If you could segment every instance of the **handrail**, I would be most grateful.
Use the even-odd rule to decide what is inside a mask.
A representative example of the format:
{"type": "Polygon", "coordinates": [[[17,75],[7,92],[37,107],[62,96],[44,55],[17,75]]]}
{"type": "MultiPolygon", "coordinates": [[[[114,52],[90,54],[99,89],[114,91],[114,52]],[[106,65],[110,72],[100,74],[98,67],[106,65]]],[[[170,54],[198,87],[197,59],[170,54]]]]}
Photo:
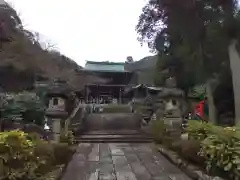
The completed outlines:
{"type": "Polygon", "coordinates": [[[72,119],[73,119],[78,111],[82,105],[82,104],[80,101],[79,103],[75,109],[74,109],[70,115],[65,121],[64,132],[66,136],[68,133],[68,127],[71,120],[72,119]]]}

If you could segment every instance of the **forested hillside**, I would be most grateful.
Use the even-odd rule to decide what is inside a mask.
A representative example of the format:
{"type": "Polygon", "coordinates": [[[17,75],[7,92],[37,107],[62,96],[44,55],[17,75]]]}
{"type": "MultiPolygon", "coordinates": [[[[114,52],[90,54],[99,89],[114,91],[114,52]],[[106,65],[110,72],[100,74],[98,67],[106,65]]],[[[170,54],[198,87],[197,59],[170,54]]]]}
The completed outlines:
{"type": "Polygon", "coordinates": [[[1,1],[0,4],[0,73],[0,86],[6,91],[19,91],[33,88],[34,80],[39,79],[48,78],[46,79],[60,78],[68,81],[77,88],[82,88],[86,82],[105,81],[90,74],[86,74],[85,72],[81,72],[81,67],[75,62],[71,59],[67,57],[59,52],[52,50],[52,48],[47,48],[43,49],[40,44],[38,38],[35,34],[25,30],[20,19],[17,14],[16,11],[7,4],[1,1]]]}

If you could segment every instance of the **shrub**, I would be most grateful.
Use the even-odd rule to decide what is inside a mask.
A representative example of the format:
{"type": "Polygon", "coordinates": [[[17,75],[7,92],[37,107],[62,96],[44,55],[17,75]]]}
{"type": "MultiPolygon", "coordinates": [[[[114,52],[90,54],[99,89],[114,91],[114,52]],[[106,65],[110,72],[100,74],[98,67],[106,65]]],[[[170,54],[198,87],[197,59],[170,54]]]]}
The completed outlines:
{"type": "Polygon", "coordinates": [[[53,149],[55,161],[54,164],[57,165],[66,164],[67,161],[68,163],[70,159],[71,161],[72,156],[75,151],[75,149],[70,147],[68,143],[62,143],[58,144],[53,144],[53,149]]]}
{"type": "Polygon", "coordinates": [[[187,160],[195,164],[204,165],[204,158],[199,156],[198,154],[199,154],[201,147],[201,141],[193,139],[189,139],[191,140],[182,140],[178,143],[180,143],[180,150],[179,152],[182,157],[187,160]]]}
{"type": "Polygon", "coordinates": [[[17,115],[20,115],[23,119],[24,122],[29,123],[34,123],[39,125],[43,125],[44,124],[44,120],[45,112],[46,107],[42,99],[39,98],[35,93],[27,92],[22,92],[24,93],[15,94],[11,97],[7,99],[7,103],[2,107],[2,117],[11,119],[12,118],[17,115]]]}
{"type": "Polygon", "coordinates": [[[218,126],[213,125],[209,123],[207,124],[202,122],[194,121],[189,123],[188,131],[191,138],[195,139],[200,140],[200,152],[197,154],[203,158],[204,158],[207,170],[212,173],[220,173],[220,176],[228,176],[236,177],[240,178],[240,130],[234,127],[229,127],[225,128],[218,126]]]}
{"type": "Polygon", "coordinates": [[[68,131],[68,132],[66,136],[63,129],[61,132],[60,138],[60,142],[64,143],[68,143],[69,145],[73,145],[75,141],[75,137],[74,136],[73,131],[68,131]]]}
{"type": "Polygon", "coordinates": [[[34,134],[28,134],[18,130],[13,131],[8,131],[0,133],[0,179],[5,180],[38,180],[42,179],[49,171],[53,170],[55,165],[66,164],[70,159],[74,151],[68,144],[53,144],[46,141],[41,140],[38,135],[34,134]]]}
{"type": "Polygon", "coordinates": [[[194,139],[203,140],[208,136],[211,131],[211,128],[213,128],[213,125],[209,123],[204,122],[200,121],[202,122],[195,120],[189,120],[187,128],[187,130],[189,137],[194,139]]]}
{"type": "Polygon", "coordinates": [[[34,155],[35,146],[34,142],[31,141],[27,139],[27,135],[23,132],[19,131],[11,131],[7,132],[4,132],[0,133],[0,159],[2,168],[2,171],[0,175],[0,179],[9,180],[18,180],[23,179],[27,180],[33,178],[37,179],[37,177],[36,172],[39,167],[41,164],[45,164],[45,161],[34,155]]]}
{"type": "Polygon", "coordinates": [[[201,146],[200,147],[201,141],[197,139],[199,139],[203,138],[208,135],[207,134],[207,125],[204,124],[196,125],[195,120],[189,127],[191,131],[192,139],[186,140],[179,139],[179,137],[170,136],[166,130],[166,126],[163,121],[154,121],[154,122],[151,127],[151,131],[156,142],[161,143],[168,148],[178,153],[185,159],[191,162],[198,164],[204,164],[204,159],[197,154],[201,151],[200,150],[201,146]],[[200,134],[201,138],[198,138],[200,134]],[[196,139],[193,138],[197,137],[196,138],[196,139]]]}
{"type": "Polygon", "coordinates": [[[176,137],[172,137],[166,134],[164,136],[163,134],[162,140],[162,144],[168,148],[174,150],[174,151],[178,151],[179,149],[179,145],[180,147],[179,142],[180,142],[178,137],[176,140],[176,137]]]}
{"type": "Polygon", "coordinates": [[[55,159],[54,153],[54,149],[51,143],[47,142],[48,141],[43,141],[39,139],[40,140],[36,140],[36,143],[34,151],[35,156],[39,157],[46,163],[39,164],[38,169],[36,171],[37,174],[44,174],[50,171],[54,168],[54,164],[56,160],[55,159]]]}
{"type": "Polygon", "coordinates": [[[170,135],[168,131],[167,133],[167,127],[163,120],[157,120],[152,122],[150,127],[151,131],[150,131],[155,142],[161,144],[162,144],[169,148],[174,150],[179,148],[176,146],[178,146],[179,138],[178,138],[171,136],[170,135]]]}
{"type": "Polygon", "coordinates": [[[240,165],[240,132],[235,130],[234,128],[223,128],[219,127],[214,129],[212,134],[209,135],[206,139],[202,141],[201,146],[201,150],[199,154],[206,159],[206,169],[209,171],[214,171],[215,169],[219,169],[224,170],[224,171],[229,173],[231,176],[235,176],[240,177],[239,175],[240,165]]]}
{"type": "Polygon", "coordinates": [[[163,141],[167,139],[166,138],[164,139],[164,136],[166,136],[166,125],[165,125],[163,120],[155,120],[157,121],[153,121],[150,128],[151,128],[151,133],[153,138],[156,143],[163,143],[163,141]]]}

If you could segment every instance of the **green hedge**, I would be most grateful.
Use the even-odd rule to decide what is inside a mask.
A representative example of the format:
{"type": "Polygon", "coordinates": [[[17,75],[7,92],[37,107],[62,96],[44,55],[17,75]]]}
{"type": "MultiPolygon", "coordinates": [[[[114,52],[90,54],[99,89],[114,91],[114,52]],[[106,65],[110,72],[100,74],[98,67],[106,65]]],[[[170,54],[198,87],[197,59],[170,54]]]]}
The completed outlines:
{"type": "Polygon", "coordinates": [[[201,141],[201,145],[200,152],[197,154],[205,159],[206,167],[207,171],[213,171],[218,170],[226,173],[232,178],[236,177],[240,177],[240,130],[235,127],[228,127],[226,128],[207,123],[195,121],[190,121],[188,127],[189,137],[192,139],[198,139],[201,141]]]}
{"type": "Polygon", "coordinates": [[[65,133],[64,129],[61,130],[60,138],[60,142],[62,143],[66,143],[70,145],[73,145],[75,142],[75,138],[73,133],[74,132],[69,130],[66,136],[65,133]]]}
{"type": "Polygon", "coordinates": [[[52,144],[46,141],[42,140],[35,135],[30,135],[21,131],[16,130],[14,131],[8,131],[0,133],[0,179],[5,180],[37,180],[44,179],[43,177],[48,173],[55,169],[56,165],[66,164],[71,157],[74,151],[73,149],[70,149],[68,144],[52,144]]]}
{"type": "Polygon", "coordinates": [[[240,178],[240,129],[236,127],[229,127],[225,128],[208,123],[192,120],[188,122],[187,132],[189,138],[184,140],[175,139],[167,134],[165,125],[164,125],[163,121],[156,121],[152,123],[151,130],[154,139],[156,143],[160,143],[168,148],[173,150],[180,154],[184,159],[194,163],[203,168],[211,174],[234,179],[236,177],[240,178]]]}

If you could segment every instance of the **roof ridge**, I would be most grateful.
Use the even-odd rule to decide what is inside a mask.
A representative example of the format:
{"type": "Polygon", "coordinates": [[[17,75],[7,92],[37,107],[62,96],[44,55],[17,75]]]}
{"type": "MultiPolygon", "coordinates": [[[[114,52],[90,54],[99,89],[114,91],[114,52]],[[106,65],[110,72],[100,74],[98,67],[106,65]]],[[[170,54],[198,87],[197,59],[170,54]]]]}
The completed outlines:
{"type": "Polygon", "coordinates": [[[105,61],[86,61],[86,64],[98,64],[111,65],[125,65],[125,62],[119,62],[105,61]]]}

